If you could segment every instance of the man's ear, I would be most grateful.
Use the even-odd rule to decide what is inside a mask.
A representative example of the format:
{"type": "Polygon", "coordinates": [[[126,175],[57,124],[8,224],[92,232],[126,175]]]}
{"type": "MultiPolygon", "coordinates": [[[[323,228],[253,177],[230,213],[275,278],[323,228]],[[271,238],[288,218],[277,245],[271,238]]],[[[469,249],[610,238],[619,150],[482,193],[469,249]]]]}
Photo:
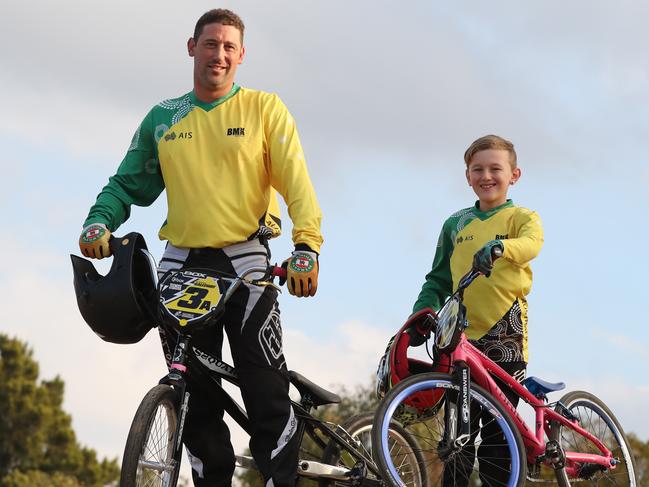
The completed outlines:
{"type": "Polygon", "coordinates": [[[193,37],[190,37],[187,42],[187,45],[188,53],[190,57],[194,57],[194,49],[196,45],[196,44],[193,37]]]}

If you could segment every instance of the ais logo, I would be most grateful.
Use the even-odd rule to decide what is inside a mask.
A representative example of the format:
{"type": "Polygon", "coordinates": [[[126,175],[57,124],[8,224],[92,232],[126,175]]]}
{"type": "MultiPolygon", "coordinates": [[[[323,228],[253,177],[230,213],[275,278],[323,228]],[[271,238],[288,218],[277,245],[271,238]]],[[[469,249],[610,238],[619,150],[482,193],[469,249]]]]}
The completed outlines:
{"type": "Polygon", "coordinates": [[[180,132],[178,135],[174,132],[169,133],[164,136],[165,141],[173,141],[177,139],[190,139],[194,136],[193,135],[191,131],[189,132],[180,132]]]}

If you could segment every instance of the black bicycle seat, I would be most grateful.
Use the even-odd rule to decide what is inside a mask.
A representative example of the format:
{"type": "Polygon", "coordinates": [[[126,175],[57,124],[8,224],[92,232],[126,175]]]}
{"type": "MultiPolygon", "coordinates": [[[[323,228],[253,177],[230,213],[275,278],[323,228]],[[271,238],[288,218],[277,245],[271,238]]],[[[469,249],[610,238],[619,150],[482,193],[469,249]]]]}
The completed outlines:
{"type": "Polygon", "coordinates": [[[341,402],[341,398],[336,394],[325,389],[312,382],[297,372],[291,370],[289,373],[290,381],[298,390],[303,397],[309,394],[314,406],[318,406],[328,404],[336,404],[341,402]]]}

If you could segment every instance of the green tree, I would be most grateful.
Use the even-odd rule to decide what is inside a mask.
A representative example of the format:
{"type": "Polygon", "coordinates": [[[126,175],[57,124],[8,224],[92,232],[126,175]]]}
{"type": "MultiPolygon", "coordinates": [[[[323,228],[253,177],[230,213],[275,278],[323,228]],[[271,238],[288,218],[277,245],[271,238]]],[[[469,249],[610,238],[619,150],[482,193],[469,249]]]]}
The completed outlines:
{"type": "Polygon", "coordinates": [[[627,435],[629,445],[635,460],[636,473],[636,478],[638,485],[642,486],[649,485],[649,441],[643,443],[635,434],[631,433],[627,435]]]}
{"type": "Polygon", "coordinates": [[[62,408],[64,393],[64,383],[58,376],[51,380],[38,381],[39,367],[33,357],[33,352],[26,344],[17,339],[0,334],[0,485],[11,487],[35,486],[62,487],[102,487],[118,479],[119,471],[117,460],[98,460],[94,450],[79,445],[71,425],[71,418],[62,408]]]}

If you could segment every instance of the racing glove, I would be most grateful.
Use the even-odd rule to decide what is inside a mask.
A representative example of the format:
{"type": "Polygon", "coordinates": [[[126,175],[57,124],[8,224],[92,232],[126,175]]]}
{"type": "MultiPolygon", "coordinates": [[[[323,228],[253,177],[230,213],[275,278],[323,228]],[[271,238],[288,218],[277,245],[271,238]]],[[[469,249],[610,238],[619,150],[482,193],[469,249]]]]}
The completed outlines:
{"type": "Polygon", "coordinates": [[[499,240],[492,240],[487,243],[479,250],[474,254],[473,263],[473,267],[481,272],[487,277],[489,277],[493,268],[494,261],[501,256],[504,251],[504,244],[499,240]]]}
{"type": "Polygon", "coordinates": [[[103,223],[96,223],[86,226],[82,231],[79,240],[79,246],[83,255],[87,257],[100,259],[111,255],[109,244],[111,233],[103,223]]]}
{"type": "Polygon", "coordinates": [[[295,250],[289,259],[285,260],[282,266],[287,269],[286,281],[280,281],[280,285],[287,281],[289,293],[299,297],[304,297],[315,296],[317,289],[319,265],[318,267],[318,255],[316,252],[303,250],[295,250]]]}

